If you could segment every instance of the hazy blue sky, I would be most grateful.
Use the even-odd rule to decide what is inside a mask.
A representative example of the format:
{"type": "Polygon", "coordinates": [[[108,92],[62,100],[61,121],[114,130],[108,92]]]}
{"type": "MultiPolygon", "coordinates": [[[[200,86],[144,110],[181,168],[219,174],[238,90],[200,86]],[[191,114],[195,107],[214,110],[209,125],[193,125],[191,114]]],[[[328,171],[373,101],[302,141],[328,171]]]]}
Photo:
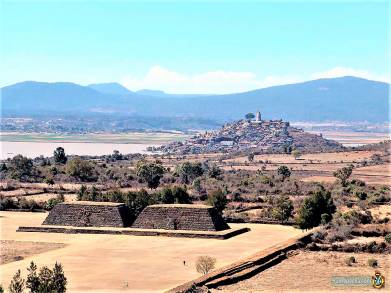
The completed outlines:
{"type": "Polygon", "coordinates": [[[143,1],[11,1],[1,0],[1,86],[25,80],[52,81],[70,81],[82,84],[115,81],[120,82],[131,89],[150,88],[161,89],[171,92],[226,92],[239,91],[276,84],[321,77],[345,75],[356,75],[379,80],[389,80],[390,73],[388,60],[390,56],[388,44],[390,8],[386,1],[350,1],[342,3],[334,2],[304,1],[267,2],[263,1],[204,1],[182,2],[143,1]]]}

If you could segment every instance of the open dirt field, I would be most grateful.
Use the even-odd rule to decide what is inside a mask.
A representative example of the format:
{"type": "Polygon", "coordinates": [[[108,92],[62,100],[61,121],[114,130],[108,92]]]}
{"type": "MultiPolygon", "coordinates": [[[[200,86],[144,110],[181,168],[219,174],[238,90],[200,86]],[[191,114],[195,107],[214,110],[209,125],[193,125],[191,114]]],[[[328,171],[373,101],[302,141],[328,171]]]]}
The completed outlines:
{"type": "Polygon", "coordinates": [[[251,278],[232,285],[220,287],[219,290],[212,290],[212,292],[306,292],[371,292],[376,290],[370,286],[360,287],[336,287],[331,281],[333,276],[373,276],[375,271],[378,270],[385,276],[386,282],[386,287],[380,291],[389,292],[390,288],[390,283],[386,281],[390,279],[390,263],[391,259],[390,255],[378,254],[356,253],[324,252],[306,252],[300,251],[278,265],[270,268],[262,272],[251,278]],[[372,257],[378,260],[380,266],[376,269],[368,266],[367,261],[372,257]],[[349,256],[354,256],[357,262],[351,266],[346,265],[345,261],[349,256]]]}
{"type": "Polygon", "coordinates": [[[14,232],[20,225],[40,225],[47,214],[43,213],[0,212],[1,240],[28,241],[44,241],[50,243],[65,243],[66,247],[45,252],[0,266],[2,284],[8,286],[10,280],[17,269],[22,269],[24,274],[30,261],[34,260],[38,266],[47,265],[52,267],[56,260],[62,263],[69,282],[69,292],[106,292],[121,291],[144,292],[161,292],[200,276],[195,269],[195,259],[201,255],[209,255],[217,258],[217,268],[226,265],[295,236],[301,235],[302,231],[287,226],[247,224],[231,224],[231,227],[250,227],[252,231],[226,240],[197,239],[158,237],[111,235],[94,235],[35,233],[14,232]],[[182,265],[185,259],[186,265],[182,265]]]}
{"type": "MultiPolygon", "coordinates": [[[[303,164],[312,162],[317,163],[351,163],[355,161],[359,161],[366,160],[370,159],[372,155],[376,153],[381,153],[374,151],[353,151],[351,152],[335,152],[310,154],[306,154],[302,155],[299,159],[295,159],[292,155],[286,154],[272,154],[258,155],[254,157],[254,162],[259,161],[268,161],[272,163],[285,164],[293,163],[294,164],[303,164]]],[[[243,163],[248,161],[247,157],[237,157],[237,158],[225,160],[226,162],[230,162],[243,163]]]]}
{"type": "Polygon", "coordinates": [[[64,244],[60,243],[35,242],[26,241],[1,240],[0,243],[1,249],[0,260],[0,264],[3,264],[15,261],[24,259],[26,257],[45,252],[51,250],[61,248],[65,246],[64,244]]]}
{"type": "MultiPolygon", "coordinates": [[[[366,167],[354,168],[351,179],[358,179],[363,181],[367,184],[380,185],[386,185],[391,186],[391,164],[387,163],[386,164],[370,166],[366,167]]],[[[332,183],[337,179],[331,175],[317,176],[310,176],[302,179],[302,181],[308,182],[311,181],[323,182],[332,183]]]]}

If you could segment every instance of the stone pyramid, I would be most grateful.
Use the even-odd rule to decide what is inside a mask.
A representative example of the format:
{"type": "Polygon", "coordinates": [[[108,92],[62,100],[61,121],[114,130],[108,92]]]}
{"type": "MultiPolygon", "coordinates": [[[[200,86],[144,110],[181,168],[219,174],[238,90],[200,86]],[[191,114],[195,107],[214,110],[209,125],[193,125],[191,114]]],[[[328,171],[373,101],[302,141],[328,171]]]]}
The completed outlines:
{"type": "Polygon", "coordinates": [[[158,204],[148,206],[144,209],[134,222],[131,228],[154,229],[179,230],[210,231],[220,231],[230,228],[216,209],[210,206],[203,205],[183,204],[158,204]]]}

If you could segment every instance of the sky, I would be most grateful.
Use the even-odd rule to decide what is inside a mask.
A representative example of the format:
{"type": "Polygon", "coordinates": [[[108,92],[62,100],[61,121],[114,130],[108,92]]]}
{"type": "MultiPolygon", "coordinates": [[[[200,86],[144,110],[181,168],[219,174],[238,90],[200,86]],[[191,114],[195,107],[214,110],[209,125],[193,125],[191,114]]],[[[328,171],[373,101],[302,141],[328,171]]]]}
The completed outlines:
{"type": "Polygon", "coordinates": [[[0,0],[1,36],[0,87],[27,80],[54,82],[59,81],[75,82],[83,85],[104,82],[119,82],[131,90],[150,89],[163,90],[170,93],[223,93],[240,92],[274,85],[298,82],[311,79],[353,75],[370,79],[390,82],[390,8],[389,1],[217,1],[88,1],[56,1],[0,0]]]}

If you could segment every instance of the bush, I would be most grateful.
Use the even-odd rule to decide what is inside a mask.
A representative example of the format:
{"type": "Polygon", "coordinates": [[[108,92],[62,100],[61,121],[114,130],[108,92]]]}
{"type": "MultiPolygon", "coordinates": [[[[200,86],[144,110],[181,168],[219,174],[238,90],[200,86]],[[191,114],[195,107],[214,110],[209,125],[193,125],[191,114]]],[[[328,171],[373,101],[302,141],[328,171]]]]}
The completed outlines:
{"type": "Polygon", "coordinates": [[[356,263],[356,260],[354,256],[350,256],[350,257],[345,260],[347,261],[345,261],[348,266],[350,266],[354,263],[356,263]]]}
{"type": "Polygon", "coordinates": [[[212,270],[214,269],[216,263],[216,259],[212,257],[208,256],[199,256],[196,262],[196,268],[197,272],[204,274],[206,274],[212,270]]]}
{"type": "Polygon", "coordinates": [[[16,206],[14,202],[11,198],[7,197],[5,197],[2,195],[0,195],[0,211],[2,211],[10,209],[16,208],[16,206]]]}
{"type": "Polygon", "coordinates": [[[391,233],[388,233],[384,238],[387,243],[390,244],[391,244],[391,233]]]}
{"type": "Polygon", "coordinates": [[[63,202],[64,201],[59,198],[51,198],[45,203],[44,208],[45,210],[50,211],[50,210],[54,208],[53,207],[59,203],[63,202]]]}
{"type": "Polygon", "coordinates": [[[355,195],[358,199],[362,200],[366,200],[367,196],[367,193],[363,191],[357,190],[354,191],[354,197],[355,195]]]}
{"type": "Polygon", "coordinates": [[[367,265],[373,268],[377,267],[378,265],[378,261],[376,259],[370,258],[372,259],[368,259],[367,263],[369,264],[367,265]]]}

